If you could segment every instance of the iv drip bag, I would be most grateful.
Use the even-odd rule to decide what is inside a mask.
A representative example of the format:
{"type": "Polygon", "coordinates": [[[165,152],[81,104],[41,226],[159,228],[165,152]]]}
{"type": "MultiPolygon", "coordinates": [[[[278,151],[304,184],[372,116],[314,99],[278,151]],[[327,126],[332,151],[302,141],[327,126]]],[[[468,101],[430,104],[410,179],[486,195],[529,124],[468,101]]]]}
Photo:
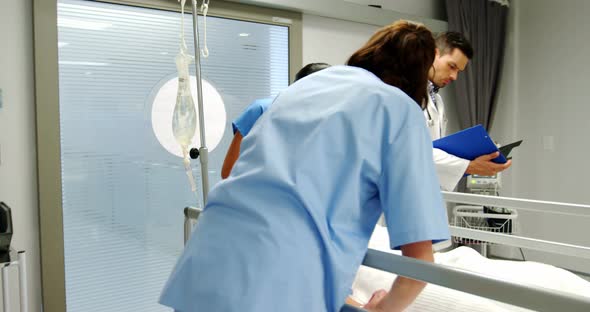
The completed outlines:
{"type": "Polygon", "coordinates": [[[176,63],[178,71],[178,88],[176,102],[174,109],[172,123],[173,134],[176,140],[183,149],[183,154],[187,150],[191,143],[196,131],[196,112],[190,88],[189,64],[192,62],[192,58],[182,49],[176,58],[176,63]]]}

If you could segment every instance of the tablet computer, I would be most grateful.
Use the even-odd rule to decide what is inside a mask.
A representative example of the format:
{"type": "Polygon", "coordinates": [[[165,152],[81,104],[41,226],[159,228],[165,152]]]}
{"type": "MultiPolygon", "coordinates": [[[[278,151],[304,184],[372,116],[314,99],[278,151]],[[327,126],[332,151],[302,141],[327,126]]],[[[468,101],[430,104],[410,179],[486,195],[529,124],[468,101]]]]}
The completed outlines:
{"type": "Polygon", "coordinates": [[[508,160],[512,158],[508,156],[513,149],[521,144],[523,140],[520,140],[515,142],[499,147],[499,149],[500,153],[508,160]]]}

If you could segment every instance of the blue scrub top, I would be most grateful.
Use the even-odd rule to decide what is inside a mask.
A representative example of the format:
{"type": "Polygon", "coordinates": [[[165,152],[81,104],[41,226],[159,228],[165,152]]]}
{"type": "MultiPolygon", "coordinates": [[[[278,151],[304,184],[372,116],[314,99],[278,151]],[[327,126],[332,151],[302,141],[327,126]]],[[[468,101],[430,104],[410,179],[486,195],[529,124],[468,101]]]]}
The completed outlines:
{"type": "Polygon", "coordinates": [[[252,102],[246,109],[232,124],[232,127],[234,135],[238,130],[244,138],[248,134],[255,123],[258,119],[267,109],[269,105],[273,102],[274,98],[265,98],[263,99],[258,99],[252,102]]]}
{"type": "Polygon", "coordinates": [[[275,312],[280,311],[339,311],[349,293],[355,274],[365,255],[369,239],[381,212],[385,214],[392,248],[424,240],[439,241],[449,239],[446,210],[443,204],[432,157],[432,143],[419,106],[402,91],[384,83],[370,72],[354,67],[334,66],[295,83],[280,94],[242,143],[242,153],[229,178],[219,183],[211,190],[208,203],[197,225],[163,291],[160,302],[181,312],[198,311],[232,312],[239,311],[275,312]]]}

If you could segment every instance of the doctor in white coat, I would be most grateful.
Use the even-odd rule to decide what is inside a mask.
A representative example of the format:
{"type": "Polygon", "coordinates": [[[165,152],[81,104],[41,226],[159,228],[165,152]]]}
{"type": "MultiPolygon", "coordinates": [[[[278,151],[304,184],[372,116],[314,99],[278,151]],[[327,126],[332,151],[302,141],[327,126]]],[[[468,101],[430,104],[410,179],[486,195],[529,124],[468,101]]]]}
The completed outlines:
{"type": "MultiPolygon", "coordinates": [[[[428,102],[424,114],[432,139],[436,140],[446,135],[447,121],[444,104],[437,91],[457,79],[458,74],[464,70],[473,55],[473,49],[468,41],[462,34],[455,32],[443,32],[438,35],[436,39],[437,48],[434,62],[429,74],[430,82],[428,86],[429,92],[428,102]]],[[[497,164],[491,161],[498,156],[498,152],[478,157],[472,161],[454,156],[434,147],[433,156],[441,188],[446,191],[452,191],[465,173],[486,176],[491,176],[508,168],[511,164],[510,160],[504,164],[497,164]]]]}

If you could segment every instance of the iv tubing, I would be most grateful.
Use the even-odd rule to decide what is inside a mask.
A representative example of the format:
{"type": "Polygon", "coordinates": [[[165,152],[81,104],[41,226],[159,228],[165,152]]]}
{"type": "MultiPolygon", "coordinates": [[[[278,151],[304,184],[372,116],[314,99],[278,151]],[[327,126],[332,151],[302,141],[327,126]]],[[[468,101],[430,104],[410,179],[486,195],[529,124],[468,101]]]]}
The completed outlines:
{"type": "Polygon", "coordinates": [[[207,17],[209,4],[209,0],[204,0],[201,6],[201,10],[203,15],[203,19],[204,37],[203,35],[204,41],[204,47],[205,48],[201,49],[202,55],[206,59],[209,55],[209,51],[207,45],[207,17]]]}

